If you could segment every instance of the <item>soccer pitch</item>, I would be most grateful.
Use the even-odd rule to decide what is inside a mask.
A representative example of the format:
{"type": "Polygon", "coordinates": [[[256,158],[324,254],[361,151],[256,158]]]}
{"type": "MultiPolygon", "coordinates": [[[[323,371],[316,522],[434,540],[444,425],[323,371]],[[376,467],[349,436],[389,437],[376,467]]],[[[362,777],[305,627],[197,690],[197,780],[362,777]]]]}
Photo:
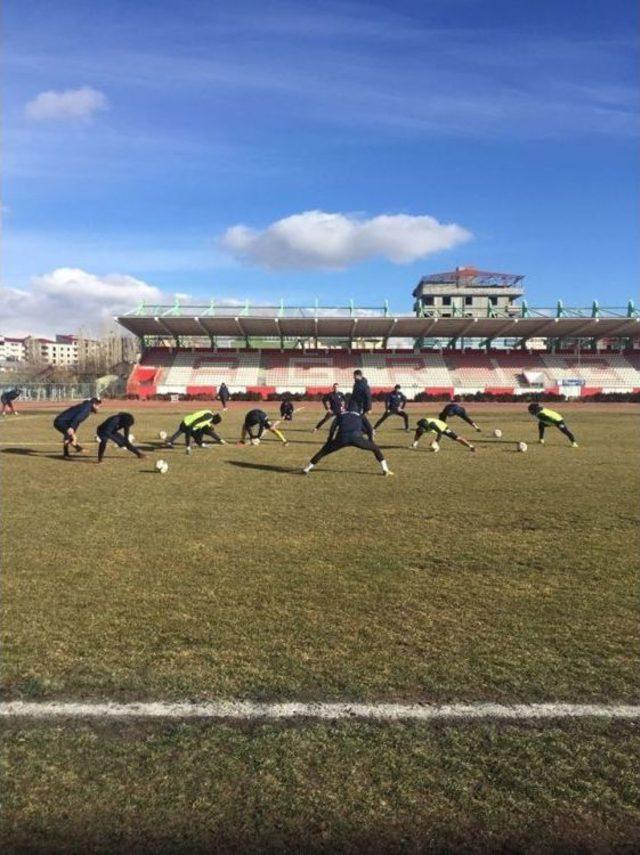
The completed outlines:
{"type": "MultiPolygon", "coordinates": [[[[6,701],[271,701],[391,703],[638,703],[637,531],[639,498],[637,407],[559,406],[581,445],[576,450],[553,428],[543,449],[526,406],[468,405],[483,434],[453,419],[451,427],[478,444],[476,455],[443,437],[440,454],[431,454],[426,436],[416,452],[394,418],[376,436],[396,476],[383,478],[372,454],[350,449],[328,457],[306,478],[299,471],[327,434],[310,432],[321,411],[311,404],[282,427],[289,446],[268,434],[258,447],[238,446],[161,450],[158,431],[172,432],[189,406],[121,404],[136,415],[135,439],[150,456],[142,462],[110,445],[104,464],[95,466],[95,427],[106,415],[93,416],[79,431],[87,453],[67,463],[60,459],[60,438],[51,427],[54,411],[29,410],[0,424],[4,520],[3,604],[3,696],[6,701]],[[170,462],[165,476],[153,468],[159,457],[170,462]],[[526,454],[516,452],[519,439],[530,445],[526,454]]],[[[592,720],[415,722],[329,721],[262,722],[25,720],[4,721],[5,790],[3,813],[5,845],[62,848],[69,834],[89,848],[221,849],[410,850],[425,848],[543,848],[547,846],[622,847],[638,843],[638,722],[592,720]]],[[[235,442],[248,404],[235,404],[219,428],[223,438],[235,442]]],[[[411,417],[437,414],[437,405],[412,405],[411,417]]],[[[278,404],[259,405],[275,416],[278,404]]]]}

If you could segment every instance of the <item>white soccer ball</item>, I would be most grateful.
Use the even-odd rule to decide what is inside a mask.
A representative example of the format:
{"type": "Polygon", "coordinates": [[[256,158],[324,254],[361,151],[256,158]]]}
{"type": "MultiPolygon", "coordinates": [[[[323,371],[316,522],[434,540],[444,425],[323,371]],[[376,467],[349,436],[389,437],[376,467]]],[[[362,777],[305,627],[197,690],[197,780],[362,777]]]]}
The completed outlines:
{"type": "Polygon", "coordinates": [[[521,452],[526,452],[528,448],[527,444],[524,442],[519,442],[517,446],[518,451],[521,452]]]}
{"type": "Polygon", "coordinates": [[[259,445],[260,443],[260,439],[256,437],[256,438],[251,439],[251,444],[255,446],[259,445]]]}
{"type": "Polygon", "coordinates": [[[168,466],[167,462],[162,459],[160,459],[156,462],[155,467],[157,471],[161,472],[164,470],[164,466],[168,468],[168,466]]]}
{"type": "Polygon", "coordinates": [[[496,428],[493,433],[494,435],[494,437],[498,438],[498,439],[502,437],[502,430],[498,428],[496,428]]]}
{"type": "Polygon", "coordinates": [[[129,434],[129,440],[130,442],[134,442],[135,441],[135,437],[134,434],[130,433],[129,434]]]}
{"type": "Polygon", "coordinates": [[[435,441],[431,444],[431,448],[432,452],[436,453],[440,451],[440,447],[437,441],[435,441]]]}
{"type": "Polygon", "coordinates": [[[164,462],[162,467],[160,471],[162,475],[167,473],[169,468],[169,464],[166,462],[164,462]]]}
{"type": "Polygon", "coordinates": [[[167,439],[167,435],[166,431],[159,431],[158,436],[161,441],[165,441],[167,439]]]}

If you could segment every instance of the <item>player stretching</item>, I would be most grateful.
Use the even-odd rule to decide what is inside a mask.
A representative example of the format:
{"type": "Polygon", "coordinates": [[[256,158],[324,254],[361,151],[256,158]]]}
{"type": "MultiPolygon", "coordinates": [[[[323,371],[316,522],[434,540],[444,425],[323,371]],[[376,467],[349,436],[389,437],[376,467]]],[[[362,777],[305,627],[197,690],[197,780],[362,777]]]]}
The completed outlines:
{"type": "Polygon", "coordinates": [[[280,414],[282,419],[286,421],[292,421],[295,410],[294,403],[290,398],[286,398],[281,402],[280,407],[280,414]]]}
{"type": "Polygon", "coordinates": [[[377,430],[389,416],[396,415],[402,418],[404,422],[404,430],[409,431],[409,419],[405,409],[407,401],[406,397],[401,391],[401,386],[397,383],[393,390],[387,396],[385,400],[385,411],[372,429],[377,430]]]}
{"type": "Polygon", "coordinates": [[[112,441],[120,448],[125,448],[134,454],[140,459],[144,459],[145,455],[131,443],[129,436],[130,429],[134,423],[134,416],[126,412],[122,412],[111,416],[100,425],[97,430],[97,435],[99,439],[98,456],[98,463],[102,462],[108,442],[112,441]]]}
{"type": "Polygon", "coordinates": [[[2,405],[2,416],[6,415],[8,410],[9,414],[17,415],[19,411],[15,410],[13,402],[22,394],[22,390],[18,388],[14,387],[2,393],[0,397],[0,402],[2,405]]]}
{"type": "Polygon", "coordinates": [[[563,418],[560,414],[537,403],[531,403],[528,407],[529,413],[538,419],[538,423],[539,443],[545,445],[544,434],[547,426],[553,426],[560,430],[569,440],[572,447],[577,448],[578,444],[573,433],[567,427],[563,418]]]}
{"type": "Polygon", "coordinates": [[[266,413],[259,409],[252,409],[246,414],[242,429],[240,443],[244,445],[247,441],[254,443],[257,439],[258,443],[266,429],[275,435],[286,445],[287,441],[284,435],[277,428],[278,422],[271,422],[266,413]]]}
{"type": "Polygon", "coordinates": [[[380,465],[384,475],[389,476],[393,474],[390,470],[381,450],[374,442],[372,428],[366,416],[353,409],[337,415],[331,427],[328,440],[312,458],[302,471],[304,475],[308,474],[321,459],[326,456],[347,447],[354,447],[373,452],[380,465]]]}
{"type": "Polygon", "coordinates": [[[323,396],[322,403],[326,411],[324,415],[316,425],[312,432],[317,432],[325,423],[336,416],[340,415],[345,409],[345,395],[339,391],[339,383],[333,383],[331,392],[323,396]]]}
{"type": "Polygon", "coordinates": [[[449,417],[455,416],[460,418],[472,427],[477,431],[480,432],[481,428],[468,416],[466,410],[459,402],[461,400],[459,396],[455,396],[451,402],[446,405],[439,415],[439,420],[446,422],[449,417]]]}
{"type": "Polygon", "coordinates": [[[84,421],[93,413],[97,413],[102,402],[100,398],[94,397],[65,410],[56,417],[53,423],[54,428],[63,434],[63,455],[64,459],[71,459],[68,446],[72,446],[77,453],[84,451],[77,440],[77,431],[80,424],[84,421]]]}
{"type": "Polygon", "coordinates": [[[470,449],[470,451],[475,452],[475,447],[464,438],[458,435],[450,429],[445,421],[433,418],[424,418],[418,421],[413,443],[411,447],[415,449],[418,445],[419,440],[424,433],[432,432],[436,434],[436,440],[438,443],[443,435],[461,444],[470,449]]]}
{"type": "Polygon", "coordinates": [[[177,430],[167,441],[167,446],[171,447],[181,434],[184,434],[187,455],[191,452],[191,441],[194,440],[199,447],[203,447],[203,439],[204,435],[211,437],[217,444],[225,444],[224,440],[217,434],[213,427],[222,421],[222,416],[219,414],[215,414],[210,410],[201,410],[187,415],[180,424],[177,430]]]}

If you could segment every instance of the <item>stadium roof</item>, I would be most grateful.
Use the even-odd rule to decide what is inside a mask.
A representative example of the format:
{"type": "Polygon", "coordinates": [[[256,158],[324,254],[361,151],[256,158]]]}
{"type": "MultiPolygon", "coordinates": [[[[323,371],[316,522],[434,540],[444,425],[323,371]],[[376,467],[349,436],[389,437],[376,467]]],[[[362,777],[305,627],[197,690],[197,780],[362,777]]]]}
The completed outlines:
{"type": "Polygon", "coordinates": [[[283,337],[352,339],[357,338],[514,338],[578,338],[640,337],[640,317],[631,304],[628,309],[591,308],[587,309],[529,309],[523,305],[518,315],[511,313],[478,316],[443,317],[434,312],[422,317],[414,315],[392,315],[381,309],[348,309],[260,307],[241,310],[237,307],[185,306],[141,308],[115,319],[123,326],[138,337],[201,337],[205,336],[277,338],[283,337]]]}
{"type": "Polygon", "coordinates": [[[469,286],[500,287],[512,287],[517,285],[524,279],[524,275],[497,272],[483,271],[471,266],[457,267],[454,271],[450,271],[428,275],[421,278],[419,285],[440,284],[452,284],[469,286]]]}

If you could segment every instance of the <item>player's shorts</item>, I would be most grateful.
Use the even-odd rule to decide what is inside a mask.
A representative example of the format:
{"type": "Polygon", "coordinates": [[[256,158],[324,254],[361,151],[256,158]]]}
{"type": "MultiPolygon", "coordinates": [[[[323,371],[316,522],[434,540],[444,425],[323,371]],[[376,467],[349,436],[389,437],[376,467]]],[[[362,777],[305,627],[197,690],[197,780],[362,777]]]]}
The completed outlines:
{"type": "Polygon", "coordinates": [[[60,421],[57,417],[53,423],[53,427],[58,431],[65,436],[71,427],[71,425],[64,421],[60,421]]]}

